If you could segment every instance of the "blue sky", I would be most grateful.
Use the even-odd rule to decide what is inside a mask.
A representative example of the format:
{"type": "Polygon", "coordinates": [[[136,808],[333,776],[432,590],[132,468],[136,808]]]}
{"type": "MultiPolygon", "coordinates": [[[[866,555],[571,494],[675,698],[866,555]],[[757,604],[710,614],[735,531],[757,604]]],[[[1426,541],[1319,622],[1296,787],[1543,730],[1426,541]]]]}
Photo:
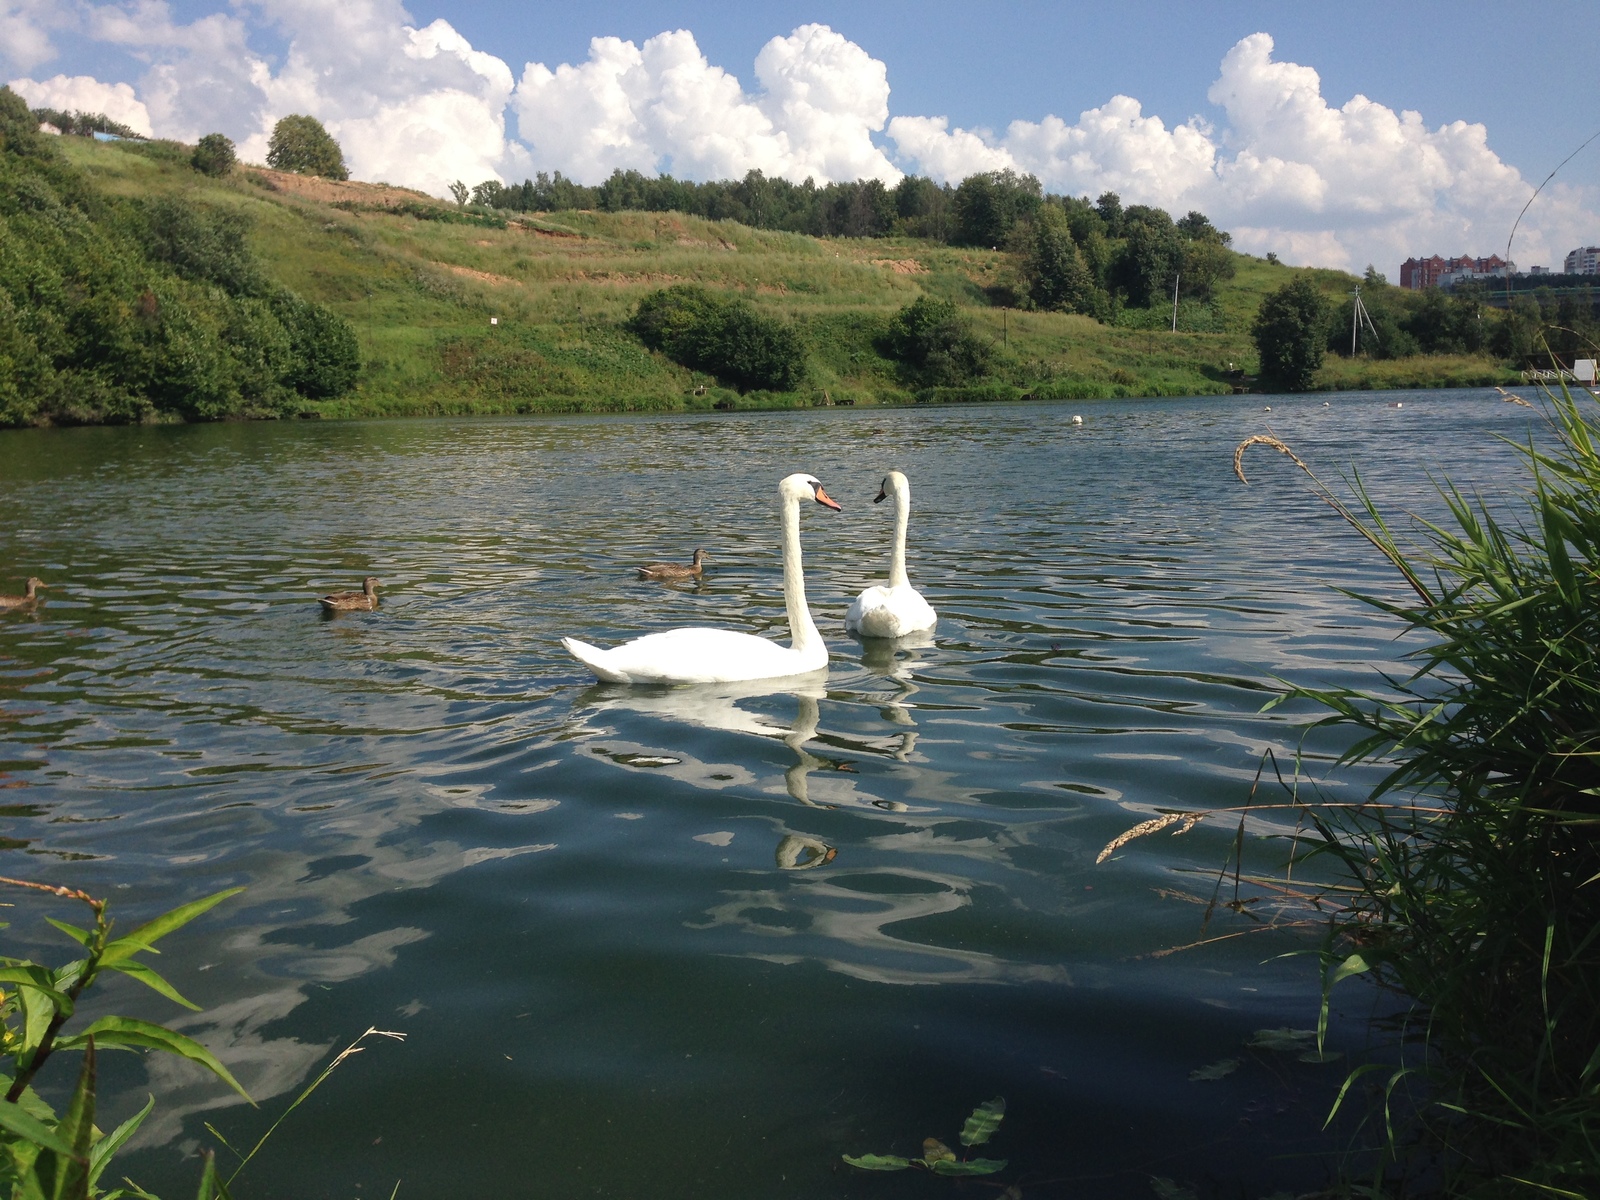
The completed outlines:
{"type": "MultiPolygon", "coordinates": [[[[1347,0],[1339,5],[1262,0],[1250,2],[951,3],[947,2],[665,3],[655,0],[587,5],[528,5],[489,0],[456,0],[437,9],[477,46],[508,60],[578,61],[596,33],[640,41],[669,28],[689,28],[712,62],[745,71],[767,39],[809,22],[825,23],[888,64],[894,109],[910,113],[946,113],[961,124],[1001,128],[1013,118],[1076,114],[1121,91],[1172,122],[1211,108],[1204,97],[1224,53],[1242,37],[1262,30],[1273,35],[1281,56],[1317,69],[1328,98],[1340,104],[1358,92],[1398,109],[1418,109],[1431,124],[1457,119],[1488,124],[1491,146],[1525,174],[1544,175],[1600,125],[1600,100],[1590,55],[1588,69],[1565,49],[1600,35],[1600,8],[1591,0],[1531,4],[1347,0]]],[[[1600,183],[1599,153],[1568,168],[1600,183]]]]}
{"type": "MultiPolygon", "coordinates": [[[[706,178],[756,167],[802,179],[923,172],[943,179],[1004,165],[1035,172],[1055,191],[1119,190],[1127,200],[1209,211],[1248,250],[1275,249],[1287,260],[1357,268],[1372,260],[1393,277],[1406,253],[1501,252],[1516,210],[1557,162],[1600,127],[1600,102],[1583,51],[1599,25],[1594,3],[1281,3],[716,3],[651,0],[581,6],[478,0],[348,0],[336,7],[311,0],[0,0],[0,72],[34,102],[118,109],[159,134],[189,138],[218,127],[259,157],[272,121],[290,111],[313,111],[340,138],[357,173],[440,193],[451,178],[514,180],[542,168],[593,180],[619,165],[706,178]]],[[[1513,251],[1521,265],[1550,264],[1575,245],[1600,241],[1600,141],[1576,157],[1532,211],[1513,251]]]]}

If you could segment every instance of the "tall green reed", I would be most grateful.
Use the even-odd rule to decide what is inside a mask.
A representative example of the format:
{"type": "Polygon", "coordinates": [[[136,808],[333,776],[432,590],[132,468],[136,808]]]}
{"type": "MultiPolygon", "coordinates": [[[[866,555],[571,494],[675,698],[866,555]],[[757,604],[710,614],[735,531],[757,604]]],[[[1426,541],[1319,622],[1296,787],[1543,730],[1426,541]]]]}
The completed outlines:
{"type": "MultiPolygon", "coordinates": [[[[1528,480],[1522,500],[1496,506],[1442,482],[1448,520],[1409,524],[1403,541],[1355,475],[1348,504],[1277,438],[1258,434],[1235,451],[1236,474],[1250,445],[1265,444],[1293,458],[1323,500],[1388,560],[1412,593],[1404,601],[1358,596],[1427,640],[1411,657],[1412,673],[1380,690],[1289,688],[1271,704],[1310,700],[1325,712],[1310,728],[1339,727],[1356,735],[1339,764],[1376,763],[1388,770],[1363,803],[1331,803],[1295,782],[1290,805],[1300,820],[1290,870],[1316,859],[1333,866],[1334,883],[1313,899],[1324,913],[1322,1028],[1334,985],[1361,974],[1404,999],[1397,1051],[1350,1073],[1339,1102],[1376,1086],[1377,1191],[1472,1196],[1600,1196],[1600,602],[1600,405],[1564,389],[1543,395],[1544,428],[1518,447],[1528,480]]],[[[1106,848],[1174,823],[1212,814],[1184,813],[1146,823],[1106,848]]]]}

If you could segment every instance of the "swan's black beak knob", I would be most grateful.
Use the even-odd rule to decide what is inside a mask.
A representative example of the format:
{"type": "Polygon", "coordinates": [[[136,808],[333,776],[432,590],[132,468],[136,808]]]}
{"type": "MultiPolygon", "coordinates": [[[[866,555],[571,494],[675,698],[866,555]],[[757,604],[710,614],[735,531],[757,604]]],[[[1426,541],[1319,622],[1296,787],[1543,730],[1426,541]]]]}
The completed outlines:
{"type": "Polygon", "coordinates": [[[819,483],[814,485],[814,499],[820,504],[835,511],[842,511],[842,506],[827,495],[822,485],[819,483]]]}

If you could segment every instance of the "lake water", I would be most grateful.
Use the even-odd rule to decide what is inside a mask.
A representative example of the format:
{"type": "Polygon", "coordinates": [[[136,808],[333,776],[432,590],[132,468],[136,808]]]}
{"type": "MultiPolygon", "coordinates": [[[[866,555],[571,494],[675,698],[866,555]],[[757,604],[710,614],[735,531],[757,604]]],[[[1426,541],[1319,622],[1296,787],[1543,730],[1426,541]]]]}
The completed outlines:
{"type": "MultiPolygon", "coordinates": [[[[224,886],[249,889],[169,940],[158,967],[206,1011],[192,1015],[131,983],[106,986],[97,1007],[169,1022],[212,1046],[260,1101],[259,1113],[186,1064],[107,1055],[103,1127],[157,1093],[157,1110],[122,1170],[168,1197],[193,1194],[208,1119],[236,1145],[251,1143],[324,1061],[371,1025],[408,1034],[347,1060],[240,1177],[244,1197],[441,1197],[897,1197],[998,1188],[846,1168],[841,1153],[919,1155],[924,1136],[955,1140],[974,1105],[1004,1095],[1008,1116],[985,1153],[1026,1196],[1150,1197],[1152,1175],[1235,1198],[1316,1185],[1340,1141],[1317,1133],[1344,1068],[1242,1047],[1255,1029],[1315,1024],[1317,989],[1311,930],[1270,929],[1186,950],[1235,834],[1228,821],[1134,842],[1100,867],[1094,857],[1111,838],[1159,811],[1244,804],[1265,749],[1292,758],[1307,710],[1260,711],[1275,680],[1368,686],[1409,644],[1339,587],[1398,594],[1381,561],[1316,500],[1287,459],[1253,449],[1248,488],[1231,475],[1236,442],[1271,427],[1331,481],[1354,465],[1387,507],[1436,510],[1429,469],[1495,494],[1517,484],[1515,455],[1494,435],[1523,436],[1535,417],[1489,390],[657,418],[405,421],[0,433],[0,589],[36,573],[53,586],[39,611],[0,617],[1,871],[108,894],[124,926],[224,886]],[[801,512],[809,599],[834,656],[824,688],[767,690],[599,688],[558,646],[565,633],[608,645],[642,631],[707,623],[784,637],[775,483],[795,469],[815,473],[846,510],[801,512]],[[848,600],[885,574],[892,506],[869,503],[890,466],[911,477],[910,574],[941,614],[927,645],[865,647],[842,633],[848,600]],[[709,551],[713,572],[691,590],[636,581],[633,566],[709,551]],[[325,620],[311,597],[375,574],[382,609],[325,620]],[[1220,1082],[1190,1082],[1190,1072],[1229,1057],[1242,1062],[1220,1082]]],[[[68,957],[42,916],[84,917],[14,895],[9,952],[68,957]]],[[[1339,743],[1321,738],[1307,767],[1334,794],[1360,794],[1372,775],[1328,768],[1339,743]]],[[[1353,984],[1333,1044],[1359,1052],[1371,1001],[1353,984]]],[[[1259,866],[1283,858],[1264,818],[1249,826],[1259,866]]],[[[1250,923],[1225,912],[1204,936],[1244,931],[1250,923]]]]}

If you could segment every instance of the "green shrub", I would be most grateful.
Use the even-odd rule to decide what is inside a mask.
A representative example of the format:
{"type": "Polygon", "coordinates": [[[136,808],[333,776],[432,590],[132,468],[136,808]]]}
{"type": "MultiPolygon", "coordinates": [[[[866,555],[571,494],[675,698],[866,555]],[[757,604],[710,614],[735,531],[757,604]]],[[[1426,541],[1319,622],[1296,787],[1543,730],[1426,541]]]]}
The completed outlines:
{"type": "MultiPolygon", "coordinates": [[[[0,132],[0,281],[0,424],[138,421],[165,415],[200,421],[297,409],[300,396],[319,399],[340,395],[352,388],[360,366],[353,330],[335,314],[270,284],[249,247],[243,220],[169,196],[146,204],[101,195],[51,147],[0,132]]],[[[16,108],[0,95],[0,128],[16,108]]]]}
{"type": "Polygon", "coordinates": [[[805,374],[805,344],[790,324],[761,313],[744,300],[723,297],[695,285],[678,285],[645,296],[627,327],[646,344],[681,365],[710,374],[745,393],[754,390],[793,391],[805,374]]]}
{"type": "Polygon", "coordinates": [[[191,157],[191,165],[202,174],[218,177],[228,174],[234,167],[237,161],[235,146],[231,139],[220,133],[206,134],[199,140],[191,157]]]}
{"type": "Polygon", "coordinates": [[[923,296],[895,313],[879,343],[880,351],[898,363],[903,378],[914,387],[961,387],[982,378],[993,366],[995,354],[992,344],[974,332],[952,302],[923,296]]]}
{"type": "Polygon", "coordinates": [[[310,399],[325,399],[342,395],[353,387],[360,370],[359,348],[350,325],[324,306],[306,300],[286,290],[281,290],[272,298],[272,310],[289,334],[291,364],[282,381],[310,399]]]}
{"type": "Polygon", "coordinates": [[[265,279],[245,240],[247,225],[243,217],[233,213],[208,211],[176,197],[163,197],[151,202],[146,210],[147,222],[142,241],[150,259],[170,265],[179,276],[192,281],[216,284],[231,294],[257,294],[265,289],[265,279]]]}

